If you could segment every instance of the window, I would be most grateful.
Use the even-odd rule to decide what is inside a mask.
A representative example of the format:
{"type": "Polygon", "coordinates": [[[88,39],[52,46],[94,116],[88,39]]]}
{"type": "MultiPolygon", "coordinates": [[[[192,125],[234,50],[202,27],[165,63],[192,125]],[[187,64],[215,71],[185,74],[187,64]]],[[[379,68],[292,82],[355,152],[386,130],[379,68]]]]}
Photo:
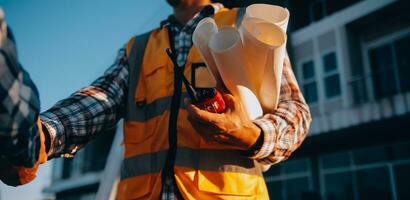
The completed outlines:
{"type": "Polygon", "coordinates": [[[331,53],[326,54],[322,57],[323,63],[324,78],[325,92],[326,97],[329,98],[340,96],[341,92],[340,81],[337,64],[337,61],[335,52],[331,52],[331,53]]]}
{"type": "Polygon", "coordinates": [[[327,155],[322,156],[322,167],[325,169],[329,169],[341,167],[345,167],[350,166],[351,162],[350,161],[350,156],[349,154],[345,152],[340,152],[342,153],[338,153],[327,155]]]}
{"type": "Polygon", "coordinates": [[[301,200],[305,199],[304,197],[310,193],[311,193],[308,186],[309,186],[309,178],[307,177],[300,177],[302,178],[297,178],[289,179],[284,181],[286,186],[285,191],[288,200],[301,200]]]}
{"type": "Polygon", "coordinates": [[[317,84],[315,75],[314,62],[311,60],[308,61],[303,63],[301,67],[302,69],[302,85],[304,96],[308,104],[313,103],[314,103],[318,101],[318,97],[317,84]]]}
{"type": "Polygon", "coordinates": [[[406,36],[383,44],[369,49],[368,52],[369,58],[370,68],[372,72],[372,76],[373,90],[375,99],[379,99],[401,93],[405,92],[410,91],[410,79],[407,77],[410,73],[410,57],[407,55],[410,50],[410,35],[406,36]]]}
{"type": "Polygon", "coordinates": [[[399,77],[400,88],[402,92],[405,92],[410,91],[410,77],[409,79],[410,73],[410,58],[409,54],[410,48],[410,36],[405,37],[394,42],[395,55],[396,57],[397,62],[397,66],[399,77]]]}
{"type": "Polygon", "coordinates": [[[311,4],[311,21],[317,21],[321,19],[326,15],[325,12],[324,2],[322,1],[316,1],[311,4]]]}
{"type": "Polygon", "coordinates": [[[359,170],[356,175],[357,177],[357,183],[358,191],[360,199],[383,199],[385,200],[392,199],[391,184],[390,182],[388,168],[386,167],[378,167],[380,168],[367,169],[359,170]]]}
{"type": "Polygon", "coordinates": [[[388,150],[384,147],[371,147],[373,148],[369,148],[361,149],[353,151],[353,157],[355,164],[369,164],[378,162],[382,162],[388,159],[388,154],[389,154],[388,150]]]}
{"type": "Polygon", "coordinates": [[[410,192],[409,188],[410,182],[410,140],[404,142],[390,145],[376,146],[343,151],[320,155],[314,155],[310,158],[300,158],[289,160],[280,164],[274,165],[264,174],[269,193],[271,199],[292,200],[318,199],[329,200],[342,200],[391,199],[395,200],[410,199],[410,192]]]}
{"type": "Polygon", "coordinates": [[[410,191],[408,188],[410,184],[410,164],[402,164],[394,167],[394,172],[396,181],[397,191],[397,195],[398,199],[410,199],[410,191]]]}
{"type": "Polygon", "coordinates": [[[283,199],[282,195],[283,185],[282,181],[275,181],[273,182],[268,182],[267,185],[269,195],[270,199],[283,199]]]}
{"type": "Polygon", "coordinates": [[[378,99],[396,94],[398,92],[397,83],[396,85],[397,78],[395,72],[393,60],[393,56],[392,49],[391,45],[383,45],[385,46],[378,47],[370,50],[369,53],[371,68],[372,72],[373,84],[375,98],[378,99]]]}
{"type": "MultiPolygon", "coordinates": [[[[271,199],[298,200],[302,200],[308,198],[306,197],[318,197],[318,194],[313,192],[311,189],[312,188],[310,168],[308,159],[296,159],[287,161],[281,164],[272,166],[270,170],[265,173],[266,180],[269,193],[271,199]]],[[[316,199],[318,198],[311,198],[316,199]]]]}
{"type": "Polygon", "coordinates": [[[325,195],[327,200],[341,200],[354,199],[353,186],[353,177],[352,172],[348,171],[346,172],[334,173],[328,174],[324,176],[324,180],[326,184],[326,191],[325,195]]]}
{"type": "MultiPolygon", "coordinates": [[[[290,13],[294,14],[291,18],[291,25],[293,30],[297,30],[306,26],[313,22],[318,21],[336,12],[344,9],[358,2],[363,0],[302,0],[289,0],[290,9],[290,13]]],[[[251,1],[256,2],[257,1],[251,1]]]]}
{"type": "Polygon", "coordinates": [[[76,153],[73,159],[64,159],[63,162],[63,179],[68,179],[73,177],[77,177],[81,175],[82,171],[82,167],[84,162],[84,149],[82,149],[76,153]]]}
{"type": "Polygon", "coordinates": [[[397,196],[397,199],[410,199],[410,193],[408,189],[410,182],[410,142],[396,144],[385,146],[380,146],[363,148],[351,151],[339,152],[320,156],[320,168],[319,173],[321,177],[318,181],[323,181],[323,198],[326,200],[334,200],[355,199],[359,200],[366,199],[396,199],[393,197],[397,196]]]}
{"type": "Polygon", "coordinates": [[[393,146],[391,151],[393,158],[398,160],[401,159],[410,159],[410,142],[406,143],[404,143],[393,146]]]}
{"type": "Polygon", "coordinates": [[[327,0],[326,3],[326,7],[327,15],[330,15],[336,12],[354,4],[361,1],[362,0],[327,0]]]}

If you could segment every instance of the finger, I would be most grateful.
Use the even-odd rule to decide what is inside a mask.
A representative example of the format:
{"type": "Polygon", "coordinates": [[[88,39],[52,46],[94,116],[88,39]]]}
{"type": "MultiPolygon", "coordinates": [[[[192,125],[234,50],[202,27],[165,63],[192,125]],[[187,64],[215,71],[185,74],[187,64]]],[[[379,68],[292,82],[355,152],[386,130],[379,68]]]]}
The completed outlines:
{"type": "Polygon", "coordinates": [[[187,110],[189,115],[190,115],[196,119],[197,119],[204,122],[209,123],[213,123],[213,124],[217,122],[218,117],[220,117],[219,114],[217,114],[206,111],[200,109],[194,105],[193,104],[190,104],[186,105],[187,110]]]}
{"type": "Polygon", "coordinates": [[[226,104],[230,111],[232,111],[237,110],[239,105],[238,106],[238,101],[233,95],[229,94],[224,94],[223,97],[226,104]]]}
{"type": "Polygon", "coordinates": [[[207,134],[219,132],[221,131],[218,126],[212,123],[206,122],[203,121],[192,116],[188,116],[188,119],[191,123],[193,127],[197,129],[198,132],[203,132],[207,134]]]}
{"type": "Polygon", "coordinates": [[[212,139],[209,133],[211,131],[205,131],[203,130],[208,130],[207,126],[206,126],[195,119],[191,118],[193,117],[188,117],[188,119],[190,122],[195,131],[207,142],[212,141],[212,139]]]}

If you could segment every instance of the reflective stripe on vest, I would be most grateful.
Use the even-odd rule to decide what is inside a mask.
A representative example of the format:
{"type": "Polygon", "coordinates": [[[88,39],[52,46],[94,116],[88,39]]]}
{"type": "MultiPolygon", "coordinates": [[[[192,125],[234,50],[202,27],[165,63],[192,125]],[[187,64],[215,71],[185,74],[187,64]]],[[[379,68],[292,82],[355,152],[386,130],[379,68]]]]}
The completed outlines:
{"type": "MultiPolygon", "coordinates": [[[[187,121],[187,113],[182,102],[187,95],[183,87],[178,118],[176,122],[169,122],[173,89],[173,67],[165,53],[165,49],[169,47],[167,29],[157,29],[149,33],[136,37],[130,41],[127,50],[130,70],[128,94],[127,98],[124,128],[124,136],[125,158],[122,165],[121,178],[118,189],[117,199],[159,199],[162,187],[161,173],[165,163],[168,152],[168,128],[170,123],[177,123],[177,146],[174,167],[176,184],[184,199],[268,199],[268,193],[261,172],[261,168],[256,162],[241,155],[238,151],[217,143],[206,143],[187,121]]],[[[224,9],[216,14],[214,18],[218,26],[238,26],[241,22],[245,9],[224,9]]],[[[189,64],[203,62],[194,46],[190,50],[184,72],[185,76],[189,79],[192,70],[189,64]]]]}
{"type": "MultiPolygon", "coordinates": [[[[199,170],[234,172],[243,173],[260,176],[259,169],[255,167],[254,162],[240,155],[238,151],[234,150],[203,149],[195,149],[183,147],[178,147],[177,152],[178,156],[175,165],[199,170]],[[201,161],[203,164],[199,165],[201,161]]],[[[157,164],[160,163],[164,163],[167,153],[166,149],[163,151],[138,155],[124,159],[121,177],[121,179],[124,179],[135,176],[139,176],[154,173],[159,173],[163,166],[157,164]]]]}

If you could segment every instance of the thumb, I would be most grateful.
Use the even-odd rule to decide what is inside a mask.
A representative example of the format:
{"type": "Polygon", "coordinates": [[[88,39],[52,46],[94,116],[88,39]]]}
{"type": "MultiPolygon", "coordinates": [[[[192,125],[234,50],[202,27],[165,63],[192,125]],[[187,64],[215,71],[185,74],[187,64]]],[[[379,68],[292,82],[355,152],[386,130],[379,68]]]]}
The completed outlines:
{"type": "Polygon", "coordinates": [[[238,99],[233,96],[234,95],[229,94],[225,94],[224,93],[223,98],[227,106],[227,108],[228,108],[232,111],[236,110],[237,108],[238,110],[238,99]]]}

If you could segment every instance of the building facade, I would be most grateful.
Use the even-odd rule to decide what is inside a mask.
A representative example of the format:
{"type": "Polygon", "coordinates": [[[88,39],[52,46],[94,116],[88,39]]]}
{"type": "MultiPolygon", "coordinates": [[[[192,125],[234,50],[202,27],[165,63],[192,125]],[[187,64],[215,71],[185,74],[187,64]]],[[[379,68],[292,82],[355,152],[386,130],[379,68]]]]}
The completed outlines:
{"type": "Polygon", "coordinates": [[[291,13],[288,47],[299,84],[310,107],[313,117],[313,121],[308,138],[287,162],[272,167],[265,175],[272,199],[294,200],[313,199],[335,200],[394,199],[410,199],[410,136],[410,24],[409,1],[381,0],[289,0],[285,2],[291,13]]]}

